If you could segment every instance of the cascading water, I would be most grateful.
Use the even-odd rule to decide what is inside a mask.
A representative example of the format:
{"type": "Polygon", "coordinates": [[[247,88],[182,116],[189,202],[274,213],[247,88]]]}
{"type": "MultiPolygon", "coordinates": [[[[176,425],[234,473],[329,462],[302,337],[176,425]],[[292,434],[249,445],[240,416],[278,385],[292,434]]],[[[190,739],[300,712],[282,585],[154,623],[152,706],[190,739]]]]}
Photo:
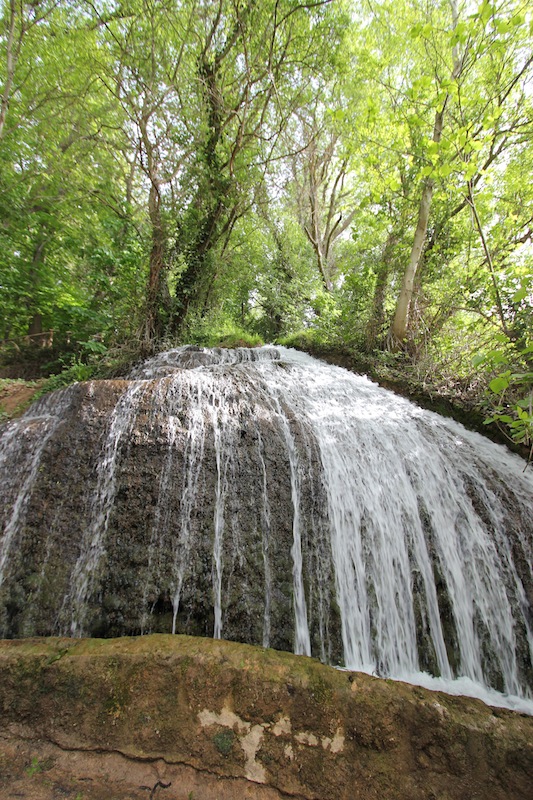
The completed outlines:
{"type": "Polygon", "coordinates": [[[285,348],[214,350],[186,347],[164,353],[138,367],[128,380],[81,383],[37,403],[23,418],[5,425],[0,443],[0,494],[3,499],[3,536],[0,542],[0,634],[9,637],[37,635],[127,635],[159,631],[223,637],[316,656],[327,662],[413,681],[422,672],[466,692],[475,685],[517,698],[508,702],[533,713],[533,479],[520,460],[502,448],[359,377],[285,348]]]}

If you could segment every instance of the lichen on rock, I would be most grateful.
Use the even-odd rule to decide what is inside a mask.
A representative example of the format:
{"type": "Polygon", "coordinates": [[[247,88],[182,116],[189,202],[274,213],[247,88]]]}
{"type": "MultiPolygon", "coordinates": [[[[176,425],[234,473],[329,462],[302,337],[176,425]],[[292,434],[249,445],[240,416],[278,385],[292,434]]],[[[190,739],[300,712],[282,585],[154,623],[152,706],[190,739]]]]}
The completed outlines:
{"type": "Polygon", "coordinates": [[[154,635],[113,640],[41,639],[0,643],[0,707],[2,714],[0,749],[5,762],[0,777],[0,798],[20,796],[33,800],[53,800],[68,790],[88,800],[145,800],[158,781],[168,787],[153,793],[160,800],[205,800],[279,800],[288,796],[317,800],[423,800],[429,797],[450,800],[525,800],[533,781],[533,718],[488,706],[475,699],[448,696],[405,684],[332,669],[313,659],[235,643],[182,636],[154,635]]]}

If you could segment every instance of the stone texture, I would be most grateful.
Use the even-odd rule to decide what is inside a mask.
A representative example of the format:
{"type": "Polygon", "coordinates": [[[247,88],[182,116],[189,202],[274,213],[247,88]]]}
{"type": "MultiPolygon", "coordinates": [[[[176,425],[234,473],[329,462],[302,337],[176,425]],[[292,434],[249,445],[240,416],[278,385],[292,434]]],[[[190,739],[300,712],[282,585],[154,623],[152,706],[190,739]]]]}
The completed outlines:
{"type": "MultiPolygon", "coordinates": [[[[101,555],[94,565],[83,605],[83,622],[75,633],[107,637],[173,631],[173,597],[178,580],[178,562],[183,561],[183,578],[176,632],[209,637],[214,631],[213,586],[213,544],[218,471],[209,402],[203,409],[204,434],[197,434],[198,452],[191,454],[190,432],[195,409],[186,371],[182,381],[146,382],[125,414],[124,432],[117,438],[114,470],[102,480],[104,490],[112,484],[109,512],[101,543],[101,555]],[[192,502],[187,520],[188,542],[184,541],[185,503],[192,502]]],[[[7,462],[14,485],[0,485],[0,525],[7,527],[33,455],[46,433],[46,414],[50,412],[59,418],[52,434],[43,446],[28,497],[19,516],[0,588],[0,635],[6,638],[71,634],[77,613],[75,583],[76,565],[91,549],[91,532],[101,504],[99,477],[111,437],[114,411],[133,385],[131,381],[105,381],[79,383],[31,408],[31,416],[18,421],[17,449],[7,462]],[[65,403],[59,414],[55,404],[65,403]]],[[[253,391],[244,377],[228,375],[223,385],[229,412],[229,452],[221,455],[228,485],[224,506],[223,568],[221,598],[225,639],[264,644],[265,583],[263,547],[268,546],[269,578],[269,644],[278,649],[293,650],[292,571],[291,549],[293,542],[290,467],[279,419],[265,399],[248,400],[253,391]],[[264,482],[268,484],[268,521],[264,507],[264,482]]],[[[324,522],[325,492],[318,476],[319,454],[303,423],[292,416],[289,423],[296,445],[309,461],[301,486],[302,506],[308,510],[302,528],[312,652],[326,660],[341,661],[342,649],[331,562],[331,546],[324,522]],[[326,643],[323,633],[325,626],[330,635],[326,643]]]]}
{"type": "Polygon", "coordinates": [[[214,800],[302,798],[324,800],[527,800],[533,784],[533,718],[494,708],[474,699],[454,697],[358,673],[338,671],[313,659],[240,644],[182,636],[156,635],[112,640],[41,639],[5,641],[0,644],[0,798],[96,800],[214,800]]]}

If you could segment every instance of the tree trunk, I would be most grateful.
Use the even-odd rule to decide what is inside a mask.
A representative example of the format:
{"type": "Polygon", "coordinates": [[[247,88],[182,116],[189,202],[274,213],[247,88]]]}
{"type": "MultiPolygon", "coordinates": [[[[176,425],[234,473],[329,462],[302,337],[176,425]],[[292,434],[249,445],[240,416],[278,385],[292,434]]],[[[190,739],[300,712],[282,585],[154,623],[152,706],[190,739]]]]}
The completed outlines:
{"type": "Polygon", "coordinates": [[[34,312],[29,325],[28,330],[28,337],[35,340],[34,343],[39,344],[43,329],[42,324],[42,314],[39,312],[34,312]]]}
{"type": "Polygon", "coordinates": [[[223,171],[217,150],[221,135],[223,110],[221,93],[218,84],[219,71],[222,55],[219,51],[211,61],[205,53],[199,68],[199,77],[204,88],[204,96],[207,118],[207,136],[202,150],[205,167],[204,179],[198,189],[194,212],[191,219],[186,219],[184,224],[185,240],[181,248],[187,266],[180,276],[175,292],[176,298],[176,310],[173,318],[172,327],[174,333],[179,334],[183,326],[193,300],[199,298],[203,283],[210,284],[210,253],[218,241],[220,221],[223,217],[230,187],[230,181],[222,175],[223,171]]]}
{"type": "Polygon", "coordinates": [[[16,5],[15,0],[10,0],[9,27],[7,41],[6,66],[6,75],[3,93],[0,102],[0,139],[2,138],[8,109],[11,92],[13,85],[17,55],[14,51],[14,45],[16,18],[16,5]]]}
{"type": "MultiPolygon", "coordinates": [[[[417,227],[415,233],[409,264],[404,274],[401,288],[397,303],[393,322],[391,327],[390,336],[393,346],[397,346],[405,341],[407,334],[415,278],[422,255],[426,237],[429,215],[434,187],[433,179],[428,178],[424,186],[419,208],[417,227]]],[[[442,132],[442,120],[440,129],[442,132]]]]}
{"type": "Polygon", "coordinates": [[[161,199],[158,185],[152,181],[149,197],[149,214],[152,232],[152,246],[150,254],[146,306],[144,324],[144,339],[147,344],[160,337],[163,332],[160,311],[162,295],[162,286],[165,276],[165,235],[161,212],[161,199]]]}
{"type": "Polygon", "coordinates": [[[37,297],[40,280],[39,273],[45,258],[45,250],[46,240],[44,231],[41,231],[41,235],[34,249],[31,263],[28,275],[28,282],[31,293],[27,295],[27,302],[30,319],[28,325],[28,339],[30,343],[35,340],[38,344],[38,338],[42,331],[42,314],[38,307],[37,297]]]}
{"type": "Polygon", "coordinates": [[[204,218],[200,221],[191,241],[186,243],[182,251],[186,264],[186,268],[180,276],[175,292],[176,306],[172,327],[174,333],[179,334],[182,329],[191,305],[195,299],[201,299],[202,289],[209,284],[212,277],[211,270],[211,253],[219,238],[219,224],[224,211],[223,201],[220,197],[213,208],[205,212],[204,218]]]}
{"type": "MultiPolygon", "coordinates": [[[[407,336],[415,280],[423,254],[434,187],[434,180],[429,176],[425,182],[419,208],[417,225],[410,257],[409,263],[404,275],[392,325],[388,337],[388,346],[394,349],[402,346],[407,336]]],[[[441,109],[436,112],[433,129],[432,141],[437,144],[441,142],[445,113],[449,97],[448,93],[445,98],[441,109]]],[[[460,57],[458,45],[453,46],[453,66],[451,79],[455,80],[460,76],[463,66],[464,57],[460,57]]],[[[455,31],[459,20],[457,4],[456,0],[450,0],[453,21],[452,26],[455,31]]]]}
{"type": "Polygon", "coordinates": [[[370,352],[380,345],[380,341],[384,335],[385,325],[385,304],[387,285],[390,272],[390,268],[392,255],[397,242],[397,235],[391,232],[388,236],[386,243],[383,249],[382,258],[378,268],[370,318],[366,327],[365,336],[366,349],[370,352]]]}

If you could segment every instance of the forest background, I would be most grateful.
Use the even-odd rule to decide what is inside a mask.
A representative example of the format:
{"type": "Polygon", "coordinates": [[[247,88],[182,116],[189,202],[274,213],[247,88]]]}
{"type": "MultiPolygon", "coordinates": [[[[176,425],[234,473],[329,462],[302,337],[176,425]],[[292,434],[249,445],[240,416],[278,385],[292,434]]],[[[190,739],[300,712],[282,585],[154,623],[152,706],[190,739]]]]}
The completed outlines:
{"type": "Polygon", "coordinates": [[[315,0],[2,0],[0,41],[0,359],[6,376],[50,376],[45,389],[94,376],[120,374],[125,364],[146,353],[188,342],[204,345],[279,342],[321,353],[341,352],[382,380],[398,378],[435,395],[451,397],[479,410],[516,442],[531,448],[533,431],[533,11],[529,0],[315,0]]]}

